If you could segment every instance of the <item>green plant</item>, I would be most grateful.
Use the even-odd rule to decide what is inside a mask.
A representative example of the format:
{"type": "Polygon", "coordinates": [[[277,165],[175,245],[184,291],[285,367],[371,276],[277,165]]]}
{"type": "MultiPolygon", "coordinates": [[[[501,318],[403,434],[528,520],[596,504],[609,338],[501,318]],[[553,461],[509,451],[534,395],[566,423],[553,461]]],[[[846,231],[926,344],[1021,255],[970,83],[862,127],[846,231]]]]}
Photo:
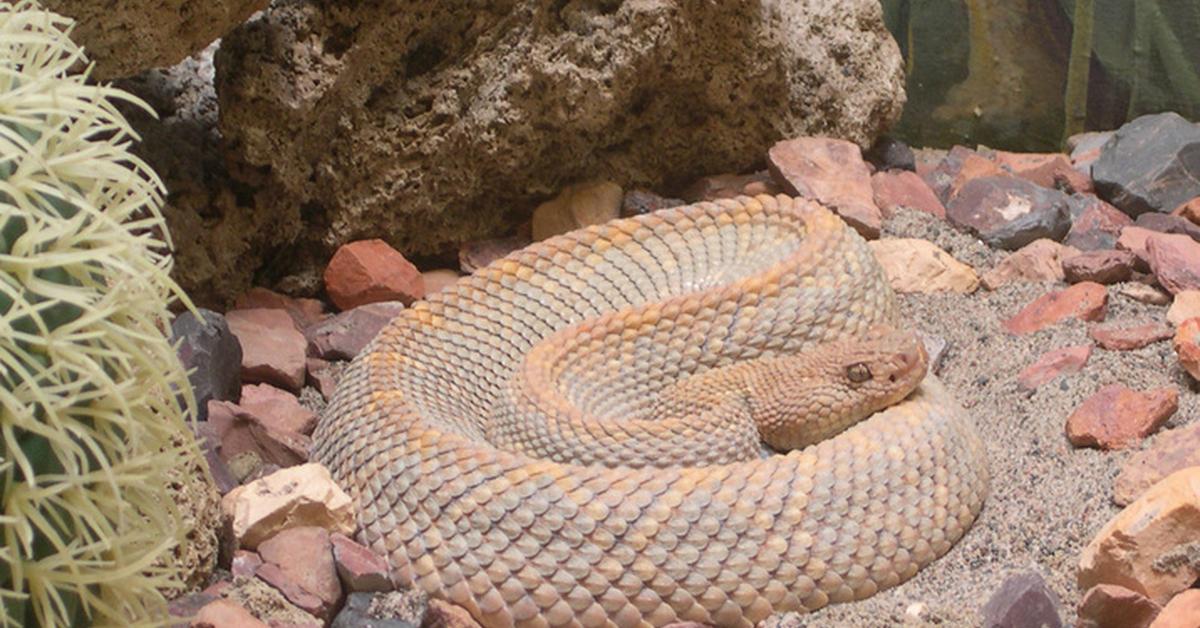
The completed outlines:
{"type": "Polygon", "coordinates": [[[168,237],[160,212],[164,186],[150,168],[127,150],[137,137],[113,104],[114,98],[147,107],[119,90],[87,83],[86,57],[68,36],[71,21],[25,0],[0,3],[0,509],[0,625],[158,624],[165,620],[164,590],[179,586],[179,573],[162,559],[185,535],[177,506],[163,479],[169,470],[196,460],[194,440],[176,446],[193,403],[184,371],[166,337],[169,300],[184,296],[168,276],[171,265],[168,237]]]}

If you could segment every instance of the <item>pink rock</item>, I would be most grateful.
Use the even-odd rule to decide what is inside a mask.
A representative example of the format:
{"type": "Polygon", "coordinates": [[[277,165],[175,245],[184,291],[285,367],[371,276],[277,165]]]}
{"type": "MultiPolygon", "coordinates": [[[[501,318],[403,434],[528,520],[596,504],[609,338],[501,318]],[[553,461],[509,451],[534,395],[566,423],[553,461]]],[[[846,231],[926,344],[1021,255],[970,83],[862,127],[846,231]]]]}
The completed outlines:
{"type": "Polygon", "coordinates": [[[281,309],[256,309],[228,311],[226,318],[230,328],[242,347],[242,376],[245,383],[263,382],[272,384],[297,393],[304,382],[304,363],[306,340],[296,327],[291,316],[281,309]]]}
{"type": "Polygon", "coordinates": [[[1063,242],[1081,250],[1100,250],[1113,248],[1123,228],[1133,224],[1133,220],[1127,215],[1108,203],[1092,195],[1077,195],[1072,197],[1072,206],[1076,212],[1080,203],[1084,208],[1079,212],[1063,242]]]}
{"type": "Polygon", "coordinates": [[[1110,350],[1134,350],[1156,342],[1170,339],[1174,334],[1172,329],[1160,323],[1154,322],[1148,322],[1138,325],[1130,325],[1126,323],[1115,323],[1096,325],[1089,329],[1089,336],[1102,348],[1110,350]]]}
{"type": "Polygon", "coordinates": [[[1115,584],[1099,584],[1088,590],[1078,608],[1079,628],[1146,628],[1160,612],[1160,607],[1140,593],[1115,584]]]}
{"type": "Polygon", "coordinates": [[[308,526],[286,529],[259,544],[258,551],[264,562],[258,573],[259,577],[278,589],[291,601],[302,609],[322,619],[328,620],[341,601],[343,593],[338,579],[329,532],[321,527],[308,526]]]}
{"type": "Polygon", "coordinates": [[[1026,391],[1032,391],[1059,376],[1075,373],[1082,369],[1091,355],[1093,345],[1087,344],[1054,349],[1043,354],[1016,376],[1019,388],[1026,391]]]}
{"type": "Polygon", "coordinates": [[[383,327],[405,309],[404,304],[396,301],[386,301],[367,304],[350,309],[331,317],[312,327],[305,330],[310,354],[326,360],[349,360],[354,358],[378,333],[383,327]]]}
{"type": "Polygon", "coordinates": [[[273,429],[285,430],[307,435],[311,433],[316,423],[316,414],[302,406],[295,395],[267,384],[243,385],[241,400],[238,404],[245,410],[255,415],[261,423],[273,429]]]}
{"type": "Polygon", "coordinates": [[[940,218],[945,218],[945,207],[921,177],[914,172],[903,170],[888,170],[874,173],[871,177],[874,200],[885,218],[891,216],[898,208],[905,207],[925,212],[940,218]]]}
{"type": "Polygon", "coordinates": [[[1200,318],[1191,318],[1182,322],[1177,329],[1173,341],[1173,347],[1181,364],[1193,379],[1200,380],[1200,318]]]}
{"type": "Polygon", "coordinates": [[[703,177],[693,182],[684,189],[681,194],[683,200],[690,203],[736,197],[740,195],[771,194],[779,194],[782,190],[771,177],[771,173],[767,171],[761,171],[748,174],[722,174],[703,177]]]}
{"type": "Polygon", "coordinates": [[[1150,487],[1169,475],[1184,468],[1200,465],[1200,422],[1194,422],[1186,426],[1164,431],[1155,436],[1151,446],[1129,458],[1114,481],[1113,492],[1113,502],[1121,506],[1129,505],[1150,487]]]}
{"type": "Polygon", "coordinates": [[[982,285],[989,290],[994,290],[1006,284],[1017,282],[1038,282],[1061,281],[1064,277],[1062,261],[1066,258],[1076,255],[1078,251],[1049,239],[1043,238],[1034,241],[1013,252],[1000,261],[995,267],[982,276],[982,285]]]}
{"type": "Polygon", "coordinates": [[[306,360],[307,372],[307,383],[318,391],[327,402],[331,398],[336,388],[338,379],[330,363],[319,358],[313,358],[311,357],[306,360]]]}
{"type": "Polygon", "coordinates": [[[1169,234],[1157,233],[1145,239],[1149,265],[1160,285],[1173,294],[1186,290],[1200,289],[1200,244],[1188,236],[1179,234],[1169,234]]]}
{"type": "Polygon", "coordinates": [[[472,273],[503,257],[532,243],[530,235],[522,234],[510,237],[476,241],[464,244],[459,251],[459,259],[460,269],[465,273],[472,273]]]}
{"type": "Polygon", "coordinates": [[[340,310],[347,310],[365,304],[383,301],[400,301],[407,305],[424,297],[425,291],[423,279],[417,268],[383,240],[374,239],[348,243],[339,248],[330,261],[324,273],[326,291],[333,302],[340,310]]]}
{"type": "Polygon", "coordinates": [[[1129,251],[1115,250],[1095,250],[1086,252],[1066,258],[1062,262],[1062,268],[1065,279],[1071,283],[1090,281],[1106,285],[1121,282],[1128,281],[1132,275],[1137,259],[1135,255],[1129,251]]]}
{"type": "Polygon", "coordinates": [[[302,463],[307,460],[310,440],[302,434],[264,425],[257,416],[230,402],[210,401],[209,406],[209,422],[217,432],[220,443],[219,455],[227,463],[236,457],[247,452],[253,452],[263,461],[286,467],[302,463]]]}
{"type": "Polygon", "coordinates": [[[849,141],[819,137],[803,137],[775,143],[768,151],[768,161],[771,174],[783,190],[790,194],[815,200],[830,208],[867,239],[878,238],[882,222],[882,214],[874,201],[870,173],[857,145],[849,141]]]}
{"type": "Polygon", "coordinates": [[[966,147],[955,145],[947,154],[939,165],[923,177],[943,204],[949,203],[968,182],[977,178],[1002,175],[1006,173],[993,161],[966,147]]]}
{"type": "Polygon", "coordinates": [[[1141,393],[1119,384],[1111,384],[1102,388],[1083,402],[1068,419],[1066,429],[1068,440],[1077,447],[1097,447],[1103,449],[1120,449],[1134,444],[1154,431],[1169,419],[1178,408],[1178,391],[1173,388],[1160,388],[1141,393]]]}
{"type": "Polygon", "coordinates": [[[1167,321],[1173,325],[1178,326],[1188,319],[1196,317],[1200,317],[1200,290],[1185,290],[1167,298],[1171,305],[1166,313],[1167,321]]]}
{"type": "Polygon", "coordinates": [[[394,588],[389,576],[389,569],[387,561],[364,546],[341,534],[332,534],[331,540],[337,571],[347,592],[363,592],[388,591],[394,588]]]}
{"type": "Polygon", "coordinates": [[[189,625],[193,628],[268,628],[268,624],[259,620],[243,607],[227,599],[222,598],[212,602],[202,608],[189,625]]]}
{"type": "Polygon", "coordinates": [[[263,563],[262,559],[256,552],[239,549],[234,552],[231,562],[230,572],[234,576],[253,577],[258,569],[263,563]]]}
{"type": "Polygon", "coordinates": [[[1200,627],[1200,589],[1188,589],[1174,596],[1150,624],[1149,628],[1195,628],[1200,627]]]}
{"type": "Polygon", "coordinates": [[[1036,299],[1015,315],[1003,323],[1004,328],[1010,333],[1017,335],[1031,333],[1070,318],[1086,321],[1098,321],[1104,319],[1107,302],[1107,292],[1104,286],[1091,282],[1082,282],[1063,290],[1050,293],[1036,299]]]}
{"type": "Polygon", "coordinates": [[[1092,183],[1090,178],[1076,170],[1066,155],[1059,153],[1018,153],[1003,151],[996,151],[994,161],[1003,168],[1008,170],[1017,176],[1044,187],[1059,189],[1069,193],[1092,193],[1092,183]]]}
{"type": "Polygon", "coordinates": [[[301,329],[318,321],[327,316],[325,305],[321,300],[309,298],[295,298],[261,287],[254,287],[236,299],[234,309],[282,309],[292,316],[296,326],[301,329]]]}
{"type": "Polygon", "coordinates": [[[1149,254],[1147,246],[1148,238],[1158,233],[1145,228],[1136,226],[1127,226],[1122,229],[1115,245],[1117,249],[1131,252],[1136,256],[1138,261],[1134,270],[1145,271],[1149,269],[1149,254]]]}

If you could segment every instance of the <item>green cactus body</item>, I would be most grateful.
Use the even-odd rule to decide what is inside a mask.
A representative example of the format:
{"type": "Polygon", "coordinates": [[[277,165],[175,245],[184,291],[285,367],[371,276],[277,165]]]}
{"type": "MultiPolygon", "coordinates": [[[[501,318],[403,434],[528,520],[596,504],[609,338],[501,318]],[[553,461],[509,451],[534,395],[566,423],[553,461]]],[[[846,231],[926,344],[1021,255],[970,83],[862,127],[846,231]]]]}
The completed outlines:
{"type": "Polygon", "coordinates": [[[170,278],[169,243],[160,212],[163,188],[155,174],[126,149],[136,137],[110,99],[139,102],[117,90],[85,83],[85,75],[70,72],[85,59],[67,35],[71,21],[24,1],[0,4],[0,508],[0,625],[159,625],[166,619],[164,591],[179,586],[179,574],[161,560],[187,532],[163,476],[170,470],[194,461],[199,452],[190,438],[186,447],[170,445],[186,429],[185,418],[192,404],[185,374],[166,336],[169,300],[183,296],[170,278]]]}

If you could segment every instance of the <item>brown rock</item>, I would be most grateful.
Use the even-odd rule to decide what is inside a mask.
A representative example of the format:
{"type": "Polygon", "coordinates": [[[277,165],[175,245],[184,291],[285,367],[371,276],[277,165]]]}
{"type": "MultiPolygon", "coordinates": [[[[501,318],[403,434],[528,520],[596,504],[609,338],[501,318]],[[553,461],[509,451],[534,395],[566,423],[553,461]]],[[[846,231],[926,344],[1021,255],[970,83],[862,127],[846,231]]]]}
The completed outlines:
{"type": "Polygon", "coordinates": [[[424,297],[425,289],[422,276],[415,266],[382,239],[356,241],[341,246],[330,260],[323,274],[326,291],[333,302],[340,310],[348,310],[358,306],[381,301],[400,301],[407,305],[424,297]]]}
{"type": "Polygon", "coordinates": [[[1171,474],[1153,486],[1106,524],[1082,552],[1078,575],[1078,585],[1084,590],[1100,584],[1115,584],[1140,593],[1156,603],[1164,604],[1175,594],[1188,588],[1200,577],[1200,561],[1195,560],[1196,530],[1200,529],[1200,467],[1190,467],[1171,474]]]}
{"type": "Polygon", "coordinates": [[[1173,342],[1173,347],[1181,365],[1194,379],[1200,380],[1200,318],[1192,318],[1184,321],[1177,327],[1173,342]]]}
{"type": "Polygon", "coordinates": [[[1134,350],[1153,343],[1169,339],[1174,335],[1174,330],[1158,322],[1147,322],[1139,325],[1130,325],[1126,323],[1111,323],[1092,326],[1089,330],[1089,336],[1104,349],[1113,350],[1134,350]]]}
{"type": "Polygon", "coordinates": [[[349,360],[354,358],[379,332],[388,323],[404,310],[404,304],[398,301],[382,301],[355,307],[328,318],[320,323],[303,331],[308,343],[308,354],[327,360],[349,360]]]}
{"type": "Polygon", "coordinates": [[[790,194],[815,200],[830,208],[867,239],[878,238],[883,216],[874,201],[870,173],[857,144],[848,141],[822,137],[802,137],[778,142],[769,149],[767,157],[771,174],[783,190],[790,194]]]}
{"type": "Polygon", "coordinates": [[[232,601],[225,599],[217,599],[202,608],[189,625],[193,628],[268,628],[268,624],[257,619],[246,609],[232,601]]]}
{"type": "Polygon", "coordinates": [[[1125,506],[1137,499],[1144,491],[1165,477],[1184,468],[1200,465],[1200,422],[1194,422],[1186,426],[1164,431],[1155,436],[1150,447],[1133,455],[1123,466],[1114,482],[1113,493],[1113,500],[1117,505],[1125,506]]]}
{"type": "Polygon", "coordinates": [[[302,329],[307,326],[315,323],[328,315],[324,303],[318,299],[306,298],[295,298],[261,287],[255,287],[236,298],[234,309],[282,309],[290,315],[298,328],[302,329]]]}
{"type": "Polygon", "coordinates": [[[1055,349],[1045,352],[1017,375],[1018,388],[1027,391],[1032,391],[1059,376],[1075,373],[1082,369],[1091,355],[1092,348],[1090,344],[1055,349]]]}
{"type": "Polygon", "coordinates": [[[327,361],[317,358],[310,358],[306,359],[307,375],[307,383],[318,391],[326,401],[330,400],[336,388],[338,380],[336,372],[327,361]]]}
{"type": "Polygon", "coordinates": [[[348,535],[353,534],[356,526],[352,500],[333,481],[327,469],[319,464],[311,463],[281,470],[235,489],[222,498],[222,509],[238,547],[254,550],[264,540],[283,530],[297,527],[314,526],[348,535]]]}
{"type": "Polygon", "coordinates": [[[945,218],[945,207],[921,177],[914,172],[906,170],[888,170],[874,173],[871,179],[874,200],[885,219],[889,217],[899,208],[910,208],[925,212],[940,218],[945,218]]]}
{"type": "Polygon", "coordinates": [[[301,405],[296,396],[290,393],[266,384],[243,385],[241,400],[238,405],[244,410],[253,414],[267,427],[310,435],[316,424],[316,414],[301,405]]]}
{"type": "Polygon", "coordinates": [[[1151,624],[1149,628],[1200,628],[1200,589],[1188,589],[1174,596],[1171,600],[1162,610],[1151,624]]]}
{"type": "Polygon", "coordinates": [[[515,251],[525,247],[533,242],[528,235],[517,235],[510,237],[475,241],[464,244],[459,251],[459,262],[462,272],[469,274],[515,251]]]}
{"type": "Polygon", "coordinates": [[[1144,392],[1139,392],[1118,384],[1110,384],[1102,388],[1083,402],[1068,418],[1066,426],[1067,439],[1076,447],[1096,447],[1108,450],[1131,446],[1154,431],[1169,419],[1178,408],[1178,391],[1173,388],[1159,388],[1144,392]]]}
{"type": "Polygon", "coordinates": [[[1091,282],[1082,282],[1060,291],[1055,291],[1038,298],[1003,323],[1004,328],[1010,333],[1018,335],[1034,332],[1067,319],[1073,318],[1085,321],[1098,321],[1104,319],[1107,302],[1107,293],[1104,286],[1091,282]]]}
{"type": "Polygon", "coordinates": [[[782,190],[772,177],[769,171],[764,170],[748,174],[723,174],[703,177],[688,185],[681,193],[682,198],[685,202],[690,203],[736,197],[740,195],[771,194],[781,193],[782,190]]]}
{"type": "Polygon", "coordinates": [[[946,204],[946,219],[956,227],[973,233],[991,247],[1009,250],[1016,250],[1040,238],[1062,240],[1071,227],[1069,197],[1060,191],[1041,187],[1012,176],[979,177],[965,184],[955,197],[946,204]]]}
{"type": "Polygon", "coordinates": [[[955,145],[945,156],[939,165],[923,177],[942,203],[949,203],[968,182],[977,178],[1004,175],[1004,171],[993,161],[966,147],[955,145]]]}
{"type": "MultiPolygon", "coordinates": [[[[1121,286],[1118,289],[1120,294],[1129,298],[1146,304],[1155,305],[1165,305],[1171,302],[1171,295],[1160,289],[1152,286],[1141,283],[1134,283],[1121,286]]],[[[1200,315],[1199,310],[1196,315],[1200,315]]],[[[1169,313],[1167,318],[1170,319],[1169,313]]]]}
{"type": "Polygon", "coordinates": [[[257,460],[276,464],[282,467],[293,466],[307,461],[310,442],[306,436],[297,432],[265,424],[259,416],[229,402],[210,401],[208,422],[213,428],[220,443],[219,456],[232,467],[236,465],[236,458],[252,452],[257,460]]]}
{"type": "Polygon", "coordinates": [[[430,598],[427,614],[426,624],[435,628],[481,628],[480,624],[476,622],[467,610],[461,607],[437,598],[430,598]]]}
{"type": "Polygon", "coordinates": [[[1036,240],[1009,254],[991,270],[983,275],[982,284],[987,290],[994,290],[1009,283],[1018,282],[1042,282],[1063,280],[1064,274],[1062,262],[1066,258],[1077,255],[1078,251],[1049,239],[1044,238],[1036,240]]]}
{"type": "Polygon", "coordinates": [[[1078,610],[1079,623],[1077,628],[1147,628],[1162,608],[1141,594],[1121,586],[1109,584],[1100,584],[1089,589],[1080,603],[1078,610]]]}
{"type": "Polygon", "coordinates": [[[1200,197],[1196,197],[1182,204],[1170,213],[1179,216],[1195,224],[1200,225],[1200,197]]]}
{"type": "Polygon", "coordinates": [[[893,289],[899,292],[912,293],[950,292],[971,293],[977,288],[979,281],[973,269],[959,261],[929,241],[909,238],[890,238],[868,242],[870,247],[883,268],[893,289]]]}
{"type": "Polygon", "coordinates": [[[1134,225],[1161,233],[1186,235],[1200,242],[1200,227],[1181,216],[1159,213],[1145,213],[1136,218],[1134,225]]]}
{"type": "Polygon", "coordinates": [[[295,325],[292,318],[282,309],[258,309],[232,310],[226,314],[226,320],[242,348],[242,378],[245,383],[269,383],[297,393],[304,383],[304,360],[306,341],[295,325]]]}
{"type": "Polygon", "coordinates": [[[1122,228],[1115,245],[1117,249],[1132,252],[1137,258],[1138,262],[1135,266],[1135,270],[1144,271],[1149,270],[1149,253],[1147,247],[1147,239],[1157,233],[1138,226],[1127,226],[1122,228]]]}
{"type": "Polygon", "coordinates": [[[457,271],[450,269],[436,269],[427,271],[421,273],[424,281],[426,297],[439,292],[451,286],[458,281],[461,276],[457,271]]]}
{"type": "Polygon", "coordinates": [[[388,591],[394,588],[389,576],[388,562],[382,557],[376,554],[366,547],[341,534],[332,534],[331,539],[334,558],[339,576],[347,592],[363,592],[388,591]]]}
{"type": "Polygon", "coordinates": [[[1092,193],[1092,183],[1089,177],[1076,170],[1066,155],[1059,153],[1018,153],[1003,151],[996,151],[994,157],[997,164],[1019,177],[1043,187],[1058,189],[1068,193],[1092,193]]]}
{"type": "Polygon", "coordinates": [[[265,564],[259,569],[259,576],[276,588],[301,609],[327,621],[340,602],[343,594],[336,569],[329,532],[322,527],[305,526],[286,529],[261,542],[258,550],[265,564]],[[310,597],[316,599],[315,605],[310,597]],[[278,569],[267,569],[272,566],[278,569]]]}
{"type": "Polygon", "coordinates": [[[1175,294],[1171,300],[1171,305],[1167,312],[1167,320],[1173,325],[1177,326],[1181,324],[1186,320],[1191,318],[1200,317],[1200,290],[1184,290],[1175,294]]]}
{"type": "Polygon", "coordinates": [[[1160,285],[1173,294],[1186,290],[1200,289],[1200,244],[1187,235],[1159,233],[1146,238],[1146,247],[1149,265],[1160,285]]]}
{"type": "Polygon", "coordinates": [[[1086,252],[1066,258],[1062,262],[1062,269],[1065,279],[1071,283],[1090,281],[1102,284],[1110,284],[1127,281],[1131,278],[1137,259],[1132,252],[1118,250],[1095,250],[1086,252]]]}
{"type": "Polygon", "coordinates": [[[1078,194],[1071,197],[1071,213],[1074,217],[1070,229],[1063,243],[1081,250],[1100,250],[1113,248],[1123,228],[1132,225],[1133,221],[1130,217],[1106,202],[1090,194],[1086,195],[1078,194]]]}
{"type": "Polygon", "coordinates": [[[261,557],[258,553],[246,550],[239,549],[234,552],[231,562],[230,573],[236,577],[253,577],[258,569],[264,563],[261,557]]]}
{"type": "Polygon", "coordinates": [[[602,224],[619,217],[624,193],[622,187],[612,182],[606,181],[578,184],[565,187],[557,197],[541,204],[534,210],[532,220],[532,236],[534,241],[538,241],[590,225],[602,224]]]}

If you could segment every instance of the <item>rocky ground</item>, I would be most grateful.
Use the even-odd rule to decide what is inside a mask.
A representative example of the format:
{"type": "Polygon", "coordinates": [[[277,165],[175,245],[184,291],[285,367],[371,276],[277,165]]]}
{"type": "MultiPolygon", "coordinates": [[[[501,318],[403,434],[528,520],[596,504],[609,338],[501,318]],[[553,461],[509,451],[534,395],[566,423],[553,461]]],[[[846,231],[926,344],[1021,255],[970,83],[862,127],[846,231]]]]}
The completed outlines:
{"type": "Polygon", "coordinates": [[[177,599],[174,610],[220,625],[362,625],[367,612],[411,623],[471,622],[461,609],[412,593],[392,593],[385,562],[353,541],[353,506],[321,466],[307,462],[310,432],[343,367],[397,311],[527,242],[580,226],[690,201],[764,192],[809,195],[833,208],[868,240],[900,296],[905,315],[926,337],[936,371],[971,414],[987,446],[993,489],[977,522],[953,549],[910,581],[861,602],[832,606],[808,616],[777,615],[767,625],[1193,626],[1200,609],[1196,539],[1200,537],[1200,400],[1194,379],[1200,370],[1200,182],[1187,175],[1188,148],[1200,142],[1200,129],[1170,113],[1141,118],[1112,133],[1076,137],[1072,154],[1020,154],[969,148],[914,153],[901,144],[883,140],[864,156],[853,143],[806,136],[778,143],[767,154],[768,171],[701,178],[672,198],[602,183],[570,187],[535,210],[530,224],[511,238],[463,244],[458,268],[418,268],[381,239],[343,244],[323,271],[324,300],[292,298],[259,287],[244,293],[226,313],[203,311],[204,326],[186,312],[174,324],[205,415],[198,426],[223,503],[222,553],[205,589],[177,599]]]}

